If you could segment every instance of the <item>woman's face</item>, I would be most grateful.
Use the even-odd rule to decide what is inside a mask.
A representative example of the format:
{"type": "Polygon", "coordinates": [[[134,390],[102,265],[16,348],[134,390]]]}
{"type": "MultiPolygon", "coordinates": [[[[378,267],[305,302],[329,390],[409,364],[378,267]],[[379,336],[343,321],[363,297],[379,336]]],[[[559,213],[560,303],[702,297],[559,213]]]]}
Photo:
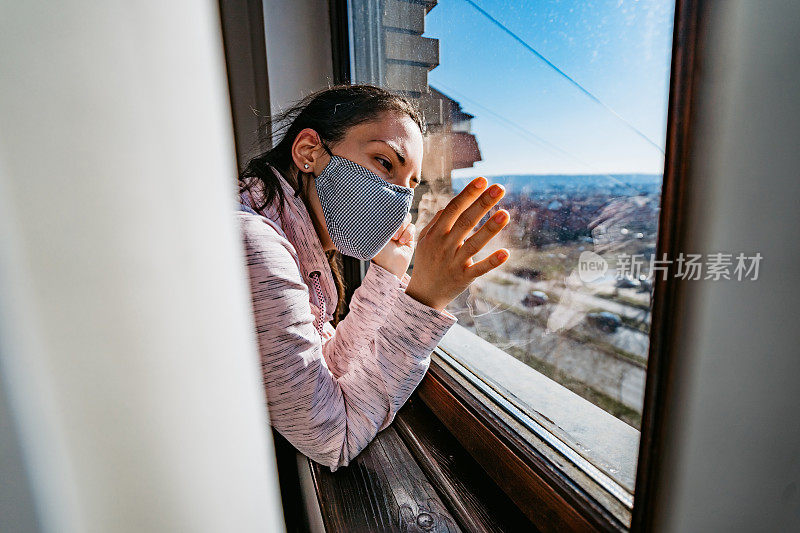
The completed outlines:
{"type": "MultiPolygon", "coordinates": [[[[334,155],[346,158],[371,170],[388,182],[407,187],[414,188],[420,183],[423,152],[423,139],[419,128],[409,116],[399,113],[388,112],[383,114],[379,120],[359,124],[350,128],[344,138],[336,144],[329,144],[330,149],[334,155]]],[[[313,129],[307,128],[299,132],[292,147],[292,154],[294,166],[290,176],[296,176],[299,168],[303,170],[308,181],[304,186],[304,199],[325,250],[335,248],[328,234],[321,205],[313,183],[313,176],[319,176],[330,161],[330,156],[320,143],[319,135],[313,129]],[[306,170],[305,163],[310,166],[306,170]]]]}
{"type": "MultiPolygon", "coordinates": [[[[373,171],[387,181],[399,185],[413,188],[417,186],[421,178],[421,169],[423,153],[423,140],[419,128],[411,118],[404,114],[386,112],[382,115],[380,120],[359,124],[350,128],[344,138],[338,143],[329,146],[334,155],[349,159],[373,171]]],[[[296,167],[318,176],[329,162],[330,157],[319,142],[319,136],[313,129],[307,128],[299,133],[293,146],[293,157],[296,167]],[[306,163],[311,166],[307,169],[302,166],[306,163]]]]}

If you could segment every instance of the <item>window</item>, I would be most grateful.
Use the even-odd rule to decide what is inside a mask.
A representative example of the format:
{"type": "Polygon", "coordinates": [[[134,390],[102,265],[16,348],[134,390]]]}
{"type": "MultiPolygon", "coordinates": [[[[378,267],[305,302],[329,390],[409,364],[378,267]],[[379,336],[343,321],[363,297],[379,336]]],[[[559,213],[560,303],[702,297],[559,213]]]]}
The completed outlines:
{"type": "Polygon", "coordinates": [[[419,102],[428,123],[422,185],[418,187],[411,213],[420,228],[476,175],[506,186],[506,195],[498,206],[510,211],[512,221],[476,260],[502,246],[511,249],[511,258],[500,268],[476,281],[447,308],[460,319],[442,342],[440,359],[487,392],[486,397],[537,431],[557,454],[582,470],[620,505],[620,521],[632,506],[650,334],[653,282],[663,269],[655,253],[662,188],[674,11],[673,0],[584,2],[464,0],[376,2],[353,0],[349,2],[350,70],[353,83],[371,83],[402,92],[419,102]]]}

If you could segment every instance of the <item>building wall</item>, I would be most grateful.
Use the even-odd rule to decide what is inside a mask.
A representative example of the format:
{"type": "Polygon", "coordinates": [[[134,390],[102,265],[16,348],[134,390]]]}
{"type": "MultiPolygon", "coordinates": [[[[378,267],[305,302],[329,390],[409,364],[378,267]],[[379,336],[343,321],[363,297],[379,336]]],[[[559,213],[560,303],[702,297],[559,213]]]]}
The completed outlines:
{"type": "MultiPolygon", "coordinates": [[[[218,6],[213,1],[125,2],[42,2],[0,3],[0,242],[0,417],[10,410],[30,486],[17,489],[33,496],[38,523],[0,524],[0,531],[115,532],[170,531],[280,531],[284,529],[273,449],[259,363],[243,249],[233,213],[236,166],[218,6]]],[[[2,472],[14,472],[15,454],[1,453],[2,472]]]]}
{"type": "Polygon", "coordinates": [[[327,0],[265,0],[263,4],[271,107],[270,112],[277,113],[286,108],[295,101],[312,92],[334,84],[332,61],[329,5],[327,0]]]}

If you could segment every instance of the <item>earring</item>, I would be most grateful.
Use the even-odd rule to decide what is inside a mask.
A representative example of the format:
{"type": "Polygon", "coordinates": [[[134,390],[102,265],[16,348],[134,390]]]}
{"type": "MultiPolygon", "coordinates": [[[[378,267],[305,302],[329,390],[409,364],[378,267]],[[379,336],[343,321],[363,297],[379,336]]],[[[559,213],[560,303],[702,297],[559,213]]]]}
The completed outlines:
{"type": "Polygon", "coordinates": [[[308,169],[309,168],[309,164],[305,163],[307,164],[304,164],[304,168],[308,169]]]}

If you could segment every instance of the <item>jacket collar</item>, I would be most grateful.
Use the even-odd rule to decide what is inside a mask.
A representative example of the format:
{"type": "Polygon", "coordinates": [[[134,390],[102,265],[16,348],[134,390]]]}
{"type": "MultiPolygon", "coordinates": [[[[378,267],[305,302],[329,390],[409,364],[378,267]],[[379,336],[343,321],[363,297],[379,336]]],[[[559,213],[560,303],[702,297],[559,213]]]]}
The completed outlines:
{"type": "MultiPolygon", "coordinates": [[[[299,260],[299,267],[307,285],[311,286],[311,272],[320,271],[319,281],[326,301],[326,320],[332,319],[332,313],[335,309],[338,299],[338,293],[330,266],[307,208],[301,197],[295,196],[295,192],[280,172],[272,166],[268,165],[276,177],[284,193],[285,201],[282,213],[278,212],[278,198],[266,207],[259,213],[279,225],[295,249],[299,260]]],[[[241,196],[240,201],[245,210],[251,211],[263,203],[263,198],[256,193],[255,198],[258,203],[254,203],[254,199],[245,191],[241,196]]]]}

